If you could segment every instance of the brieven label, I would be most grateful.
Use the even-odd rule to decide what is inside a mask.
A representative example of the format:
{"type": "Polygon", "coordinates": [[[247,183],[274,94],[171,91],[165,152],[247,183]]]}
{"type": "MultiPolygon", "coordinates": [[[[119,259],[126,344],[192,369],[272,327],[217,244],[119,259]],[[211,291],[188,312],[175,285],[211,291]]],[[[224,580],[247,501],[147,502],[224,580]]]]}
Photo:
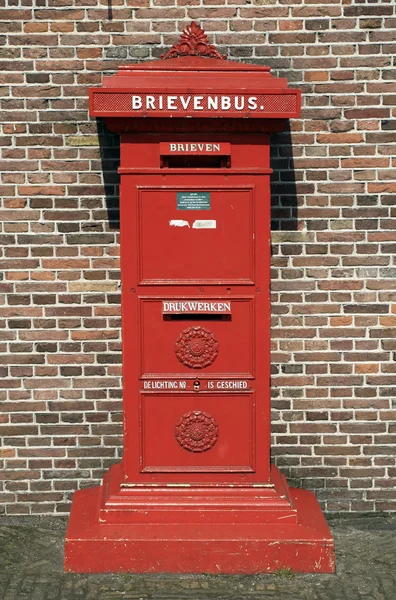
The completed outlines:
{"type": "Polygon", "coordinates": [[[214,155],[212,154],[223,156],[230,155],[231,151],[231,144],[227,142],[160,142],[160,155],[164,156],[171,155],[196,155],[194,154],[203,155],[214,155]]]}

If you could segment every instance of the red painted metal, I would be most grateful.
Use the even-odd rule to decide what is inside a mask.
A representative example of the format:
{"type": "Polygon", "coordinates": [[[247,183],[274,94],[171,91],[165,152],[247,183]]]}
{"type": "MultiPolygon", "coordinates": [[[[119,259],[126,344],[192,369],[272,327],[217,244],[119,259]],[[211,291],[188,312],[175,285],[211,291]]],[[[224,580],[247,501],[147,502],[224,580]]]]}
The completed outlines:
{"type": "Polygon", "coordinates": [[[280,514],[277,524],[268,524],[266,520],[225,523],[219,521],[209,523],[202,519],[181,523],[145,522],[141,519],[139,523],[99,523],[97,519],[100,491],[97,487],[76,492],[76,500],[73,505],[68,534],[67,552],[65,558],[65,570],[80,573],[124,572],[145,573],[167,572],[186,573],[244,574],[274,572],[285,568],[304,573],[331,573],[335,570],[333,541],[326,522],[312,493],[295,489],[291,490],[291,498],[299,518],[298,523],[291,522],[280,514]]]}
{"type": "Polygon", "coordinates": [[[125,117],[146,118],[161,117],[228,118],[281,119],[299,117],[301,103],[300,90],[288,88],[287,79],[272,77],[269,67],[258,65],[250,65],[194,55],[183,55],[171,60],[160,60],[134,65],[121,66],[116,75],[104,77],[102,87],[89,89],[90,103],[90,115],[98,117],[125,117]]]}
{"type": "MultiPolygon", "coordinates": [[[[80,572],[122,571],[235,572],[271,571],[287,566],[297,571],[334,571],[334,549],[331,536],[316,500],[310,492],[290,490],[284,478],[270,463],[270,363],[269,358],[270,194],[269,132],[279,130],[289,116],[299,114],[299,91],[287,89],[286,82],[270,76],[267,68],[193,56],[182,56],[171,60],[125,67],[115,77],[105,78],[103,87],[91,91],[91,115],[104,117],[111,128],[121,133],[120,197],[124,400],[124,454],[122,463],[111,468],[101,487],[75,494],[65,547],[65,570],[80,572]],[[253,96],[261,111],[244,110],[253,96]],[[241,117],[254,118],[255,127],[251,129],[241,117]],[[147,96],[153,108],[145,109],[147,96]],[[248,98],[242,109],[241,97],[248,98]]],[[[201,38],[193,26],[184,34],[201,38]]]]}
{"type": "Polygon", "coordinates": [[[165,55],[161,55],[161,59],[168,59],[188,55],[195,55],[225,60],[226,55],[220,55],[216,48],[208,42],[205,32],[193,21],[183,32],[178,43],[173,46],[165,55]]]}

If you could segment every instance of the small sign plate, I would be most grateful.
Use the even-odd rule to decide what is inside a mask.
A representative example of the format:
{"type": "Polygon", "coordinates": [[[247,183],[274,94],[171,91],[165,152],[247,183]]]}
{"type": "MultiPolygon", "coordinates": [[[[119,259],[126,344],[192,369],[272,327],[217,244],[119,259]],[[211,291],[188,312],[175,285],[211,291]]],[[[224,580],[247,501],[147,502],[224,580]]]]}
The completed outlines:
{"type": "Polygon", "coordinates": [[[231,314],[231,301],[222,301],[224,302],[214,301],[205,302],[194,300],[185,300],[183,301],[163,301],[162,304],[164,314],[199,313],[216,313],[231,314]]]}
{"type": "Polygon", "coordinates": [[[167,380],[145,379],[142,383],[143,390],[158,391],[171,391],[175,390],[188,391],[194,390],[209,391],[237,392],[245,391],[252,392],[252,381],[233,379],[235,380],[210,380],[200,379],[198,388],[194,380],[196,376],[193,378],[185,380],[167,380]]]}
{"type": "Polygon", "coordinates": [[[196,192],[177,192],[177,210],[210,210],[210,192],[205,192],[200,191],[196,192]]]}
{"type": "Polygon", "coordinates": [[[227,156],[231,154],[231,144],[227,142],[160,142],[160,155],[164,156],[173,155],[205,155],[203,156],[214,155],[227,156]]]}

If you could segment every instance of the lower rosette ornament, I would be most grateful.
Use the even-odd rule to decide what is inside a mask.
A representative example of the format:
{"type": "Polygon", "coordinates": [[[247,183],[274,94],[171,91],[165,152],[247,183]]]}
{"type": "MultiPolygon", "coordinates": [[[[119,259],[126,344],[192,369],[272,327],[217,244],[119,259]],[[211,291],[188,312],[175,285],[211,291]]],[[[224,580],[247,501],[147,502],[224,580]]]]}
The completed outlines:
{"type": "Polygon", "coordinates": [[[191,411],[182,415],[177,424],[175,430],[175,438],[182,448],[191,452],[200,453],[211,449],[217,441],[218,437],[218,426],[211,415],[202,411],[191,411]]]}

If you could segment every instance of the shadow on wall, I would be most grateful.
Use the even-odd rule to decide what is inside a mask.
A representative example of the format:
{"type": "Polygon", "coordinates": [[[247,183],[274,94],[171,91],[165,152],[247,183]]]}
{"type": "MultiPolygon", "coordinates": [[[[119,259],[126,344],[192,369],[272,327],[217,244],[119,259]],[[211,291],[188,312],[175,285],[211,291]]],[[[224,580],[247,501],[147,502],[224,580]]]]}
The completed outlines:
{"type": "MultiPolygon", "coordinates": [[[[293,150],[289,125],[282,132],[271,136],[271,165],[273,172],[271,179],[271,223],[272,231],[292,231],[297,230],[298,217],[296,184],[294,167],[293,150]]],[[[117,170],[120,163],[120,135],[110,132],[102,119],[98,118],[97,123],[103,179],[106,199],[106,207],[110,229],[119,229],[120,222],[119,211],[119,175],[117,170]]]]}
{"type": "Polygon", "coordinates": [[[119,229],[120,224],[119,203],[119,179],[118,169],[120,162],[120,135],[117,133],[113,133],[108,130],[103,120],[99,118],[97,120],[97,128],[99,140],[100,155],[106,201],[106,207],[108,215],[108,220],[110,229],[119,229]]]}
{"type": "Polygon", "coordinates": [[[298,220],[297,194],[291,133],[289,123],[282,132],[271,136],[271,167],[273,171],[271,178],[271,225],[272,231],[292,231],[297,230],[298,220]]]}

